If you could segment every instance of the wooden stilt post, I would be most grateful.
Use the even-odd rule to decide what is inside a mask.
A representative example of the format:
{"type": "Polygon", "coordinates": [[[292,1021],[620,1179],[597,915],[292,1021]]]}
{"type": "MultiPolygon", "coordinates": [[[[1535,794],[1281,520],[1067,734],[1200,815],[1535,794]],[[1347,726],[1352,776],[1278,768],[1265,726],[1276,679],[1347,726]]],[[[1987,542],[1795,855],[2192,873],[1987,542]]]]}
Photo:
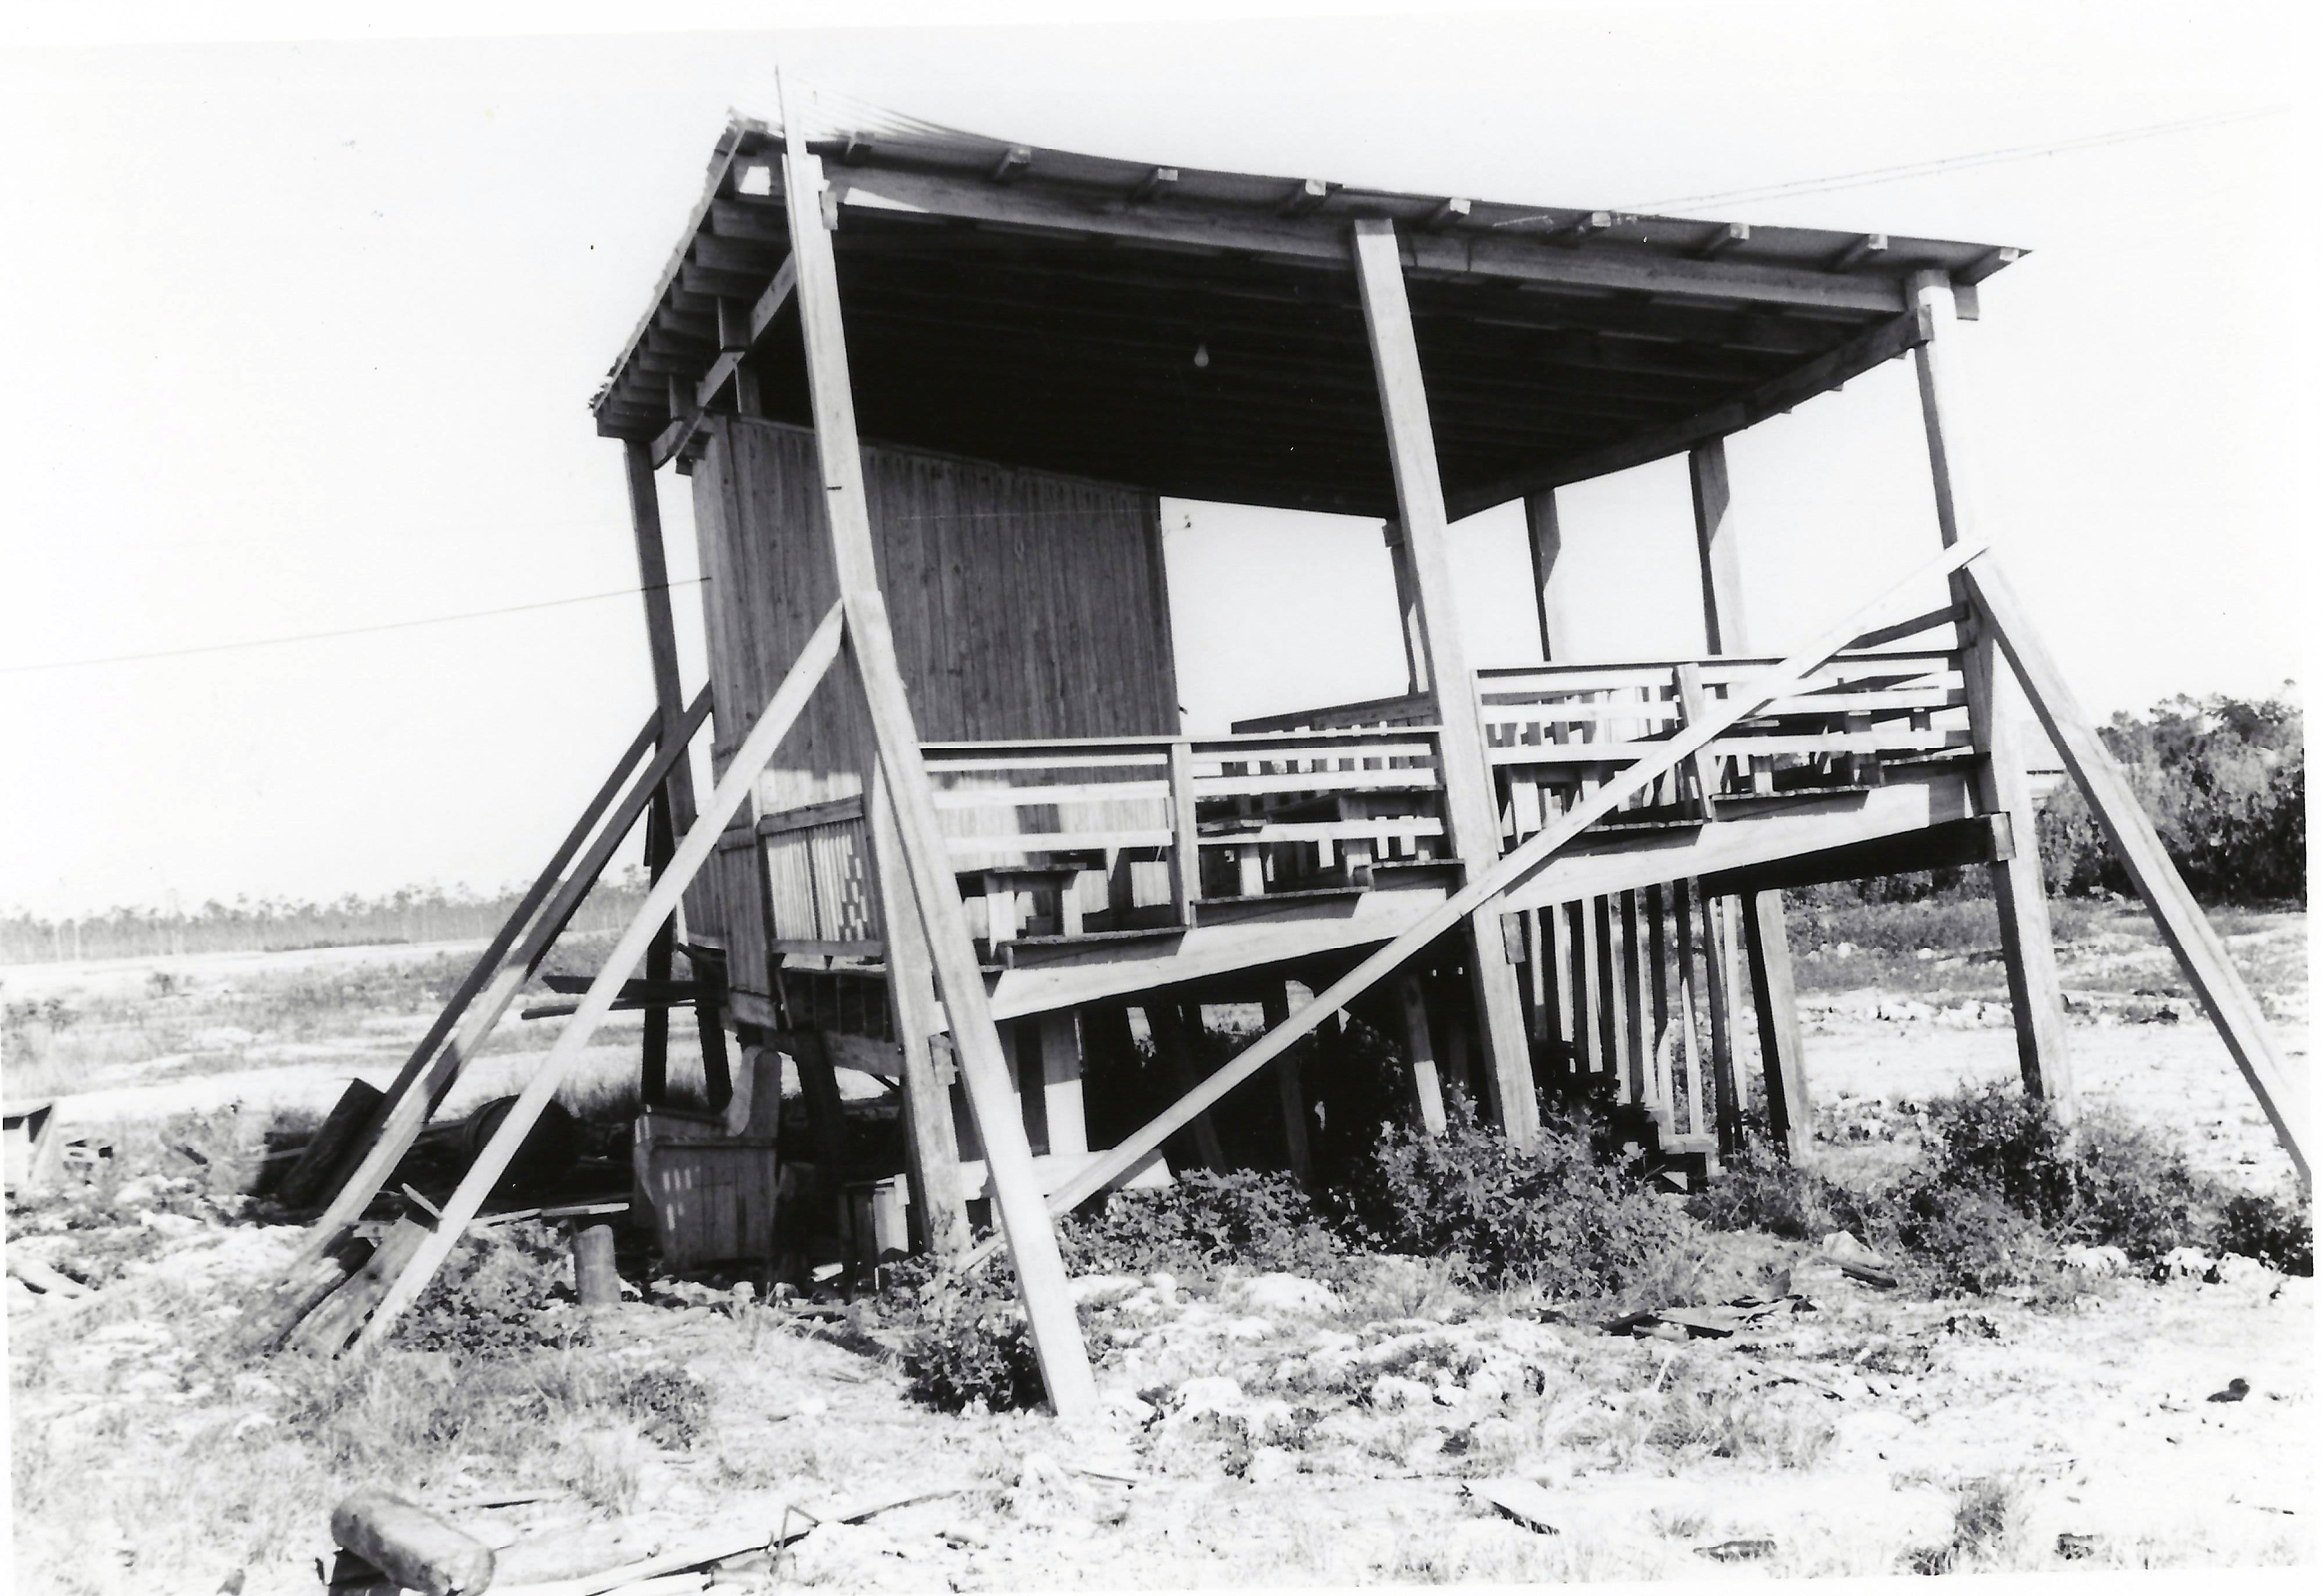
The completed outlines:
{"type": "Polygon", "coordinates": [[[1441,1136],[1448,1126],[1422,983],[1415,971],[1404,973],[1395,984],[1400,1011],[1405,1053],[1412,1075],[1414,1112],[1421,1127],[1428,1136],[1441,1136]]]}
{"type": "Polygon", "coordinates": [[[1762,1053],[1769,1120],[1772,1135],[1793,1164],[1808,1162],[1811,1155],[1811,1108],[1798,1037],[1798,1023],[1790,956],[1779,916],[1778,889],[1749,893],[1743,904],[1743,915],[1751,928],[1748,953],[1752,991],[1762,1053]]]}
{"type": "MultiPolygon", "coordinates": [[[[1424,620],[1424,633],[1439,716],[1447,831],[1470,881],[1482,876],[1500,855],[1498,812],[1453,591],[1444,507],[1426,398],[1394,224],[1384,219],[1362,218],[1355,223],[1355,262],[1386,425],[1402,527],[1424,620]]],[[[1468,926],[1467,959],[1480,1026],[1487,1077],[1500,1127],[1512,1144],[1528,1147],[1537,1136],[1537,1115],[1520,998],[1497,907],[1487,907],[1468,926]]]]}
{"type": "MultiPolygon", "coordinates": [[[[1961,661],[1971,732],[1980,757],[1974,775],[1975,802],[1983,813],[2007,815],[2016,841],[2010,858],[1987,867],[1998,917],[2022,1078],[2026,1092],[2047,1100],[2067,1120],[2077,1113],[2077,1094],[2070,1066],[2063,1007],[2037,838],[2036,812],[2012,732],[1998,701],[2001,681],[1995,640],[1980,633],[1977,616],[1961,625],[1961,661]]],[[[1954,296],[1947,277],[1939,271],[1914,274],[1908,287],[1929,335],[1914,351],[1938,524],[1944,547],[1978,534],[1961,460],[1969,454],[1961,429],[1958,329],[1954,296]]],[[[1951,579],[1952,602],[1966,605],[1972,584],[1963,570],[1951,579]]]]}
{"type": "Polygon", "coordinates": [[[801,124],[786,118],[785,196],[824,506],[847,622],[847,650],[860,677],[896,814],[897,838],[907,865],[987,1162],[995,1203],[1018,1277],[1020,1295],[1050,1402],[1060,1418],[1078,1418],[1097,1406],[1095,1382],[1054,1232],[1008,1082],[981,970],[971,942],[906,693],[878,577],[819,160],[806,152],[801,124]]]}
{"type": "MultiPolygon", "coordinates": [[[[1203,1078],[1192,1048],[1202,1035],[1197,1006],[1191,1006],[1191,1022],[1188,1026],[1185,1010],[1174,999],[1160,995],[1146,1004],[1146,1013],[1157,1058],[1168,1072],[1180,1097],[1197,1089],[1203,1078]]],[[[1228,1167],[1212,1117],[1204,1112],[1193,1117],[1192,1127],[1197,1152],[1204,1168],[1221,1172],[1228,1167]]]]}
{"type": "MultiPolygon", "coordinates": [[[[1714,655],[1745,650],[1749,645],[1742,596],[1740,550],[1729,519],[1730,476],[1724,441],[1719,437],[1693,447],[1688,457],[1707,652],[1714,655]]],[[[1711,938],[1714,953],[1723,956],[1721,978],[1729,1028],[1731,995],[1739,983],[1732,972],[1735,957],[1744,948],[1755,1000],[1760,1006],[1759,1028],[1769,1086],[1775,1079],[1804,1081],[1802,1057],[1777,1057],[1773,1049],[1798,1046],[1799,1034],[1793,1013],[1770,1019],[1761,1011],[1767,994],[1754,980],[1760,966],[1779,970],[1783,977],[1778,990],[1789,992],[1785,914],[1779,893],[1759,894],[1743,912],[1727,899],[1712,907],[1711,917],[1722,936],[1711,938]],[[1734,946],[1736,918],[1741,947],[1734,946]],[[1764,944],[1769,937],[1777,947],[1770,951],[1764,944]]],[[[1752,784],[1770,781],[1770,767],[1752,771],[1752,784]]],[[[1734,1121],[1731,1133],[1737,1149],[1737,1099],[1726,1113],[1734,1121]]],[[[1719,997],[1713,984],[1711,997],[1713,1016],[1719,997]]]]}
{"type": "Polygon", "coordinates": [[[1384,534],[1395,583],[1401,635],[1412,695],[1425,694],[1433,689],[1424,607],[1404,534],[1398,523],[1390,520],[1384,524],[1384,534]]]}
{"type": "Polygon", "coordinates": [[[1039,1087],[1046,1122],[1048,1151],[1051,1154],[1081,1154],[1088,1151],[1083,1082],[1083,1053],[1078,1015],[1067,1008],[1042,1013],[1037,1020],[1041,1068],[1039,1087]]]}
{"type": "Polygon", "coordinates": [[[1652,1040],[1655,1036],[1644,1008],[1643,949],[1636,894],[1632,890],[1620,894],[1622,995],[1630,1102],[1650,1101],[1649,1072],[1652,1066],[1652,1040]]]}
{"type": "Polygon", "coordinates": [[[1731,900],[1707,897],[1701,900],[1704,972],[1709,1014],[1710,1066],[1716,1100],[1716,1122],[1720,1155],[1735,1156],[1741,1149],[1743,1100],[1734,1062],[1736,1022],[1735,985],[1732,979],[1733,928],[1724,911],[1731,900]]]}
{"type": "MultiPolygon", "coordinates": [[[[1284,1129],[1287,1166],[1293,1178],[1303,1184],[1311,1178],[1311,1161],[1305,1098],[1300,1068],[1302,1054],[1294,1052],[1284,1055],[1273,1068],[1284,1129]]],[[[1268,980],[1261,997],[1262,1023],[1269,1031],[1286,1020],[1291,1008],[1287,990],[1281,983],[1268,980]]]]}
{"type": "Polygon", "coordinates": [[[2304,1146],[2310,1125],[2307,1094],[2279,1055],[2258,1006],[2212,927],[2189,891],[2122,774],[2034,632],[2020,602],[1997,569],[1973,570],[1968,591],[1988,634],[2002,647],[2026,690],[2026,696],[2119,857],[2290,1158],[2300,1183],[2309,1191],[2312,1173],[2304,1146]]]}
{"type": "Polygon", "coordinates": [[[926,933],[901,862],[892,804],[880,763],[874,759],[865,790],[870,871],[884,933],[892,1028],[902,1053],[904,1099],[912,1205],[926,1248],[940,1260],[955,1260],[971,1241],[950,1090],[942,1081],[933,1049],[939,1023],[926,933]]]}
{"type": "MultiPolygon", "coordinates": [[[[640,1098],[645,1106],[660,1106],[668,1102],[667,1069],[669,1012],[665,1007],[654,1006],[644,1012],[640,1098]]],[[[645,843],[650,874],[657,879],[675,850],[673,805],[668,782],[655,792],[647,815],[645,843]]],[[[649,981],[666,982],[673,978],[676,923],[674,917],[657,932],[647,952],[644,973],[649,981]]],[[[682,761],[674,770],[686,769],[682,761]]]]}
{"type": "Polygon", "coordinates": [[[434,1225],[381,1301],[358,1345],[367,1350],[381,1344],[397,1316],[424,1290],[514,1158],[574,1062],[587,1047],[624,982],[636,970],[655,932],[714,850],[723,828],[749,796],[761,767],[771,757],[837,655],[842,630],[842,609],[834,608],[811,638],[733,756],[708,806],[680,844],[668,871],[651,887],[555,1044],[441,1208],[434,1225]]]}
{"type": "Polygon", "coordinates": [[[1561,539],[1559,512],[1553,488],[1529,495],[1525,503],[1543,661],[1555,661],[1560,646],[1569,647],[1569,619],[1573,602],[1568,572],[1561,569],[1561,539]]]}

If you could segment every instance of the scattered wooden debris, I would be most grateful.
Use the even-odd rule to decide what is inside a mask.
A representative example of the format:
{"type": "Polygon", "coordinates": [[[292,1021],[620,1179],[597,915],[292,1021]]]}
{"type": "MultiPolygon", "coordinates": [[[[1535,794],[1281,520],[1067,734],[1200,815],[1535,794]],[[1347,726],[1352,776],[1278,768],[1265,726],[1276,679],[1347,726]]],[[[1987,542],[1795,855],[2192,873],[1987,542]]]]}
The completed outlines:
{"type": "Polygon", "coordinates": [[[2057,1536],[2056,1554],[2064,1560],[2080,1560],[2092,1555],[2098,1548],[2100,1542],[2096,1536],[2064,1531],[2057,1536]]]}
{"type": "Polygon", "coordinates": [[[403,1588],[427,1596],[459,1596],[462,1592],[479,1592],[489,1586],[495,1567],[492,1550],[440,1517],[380,1487],[367,1487],[344,1499],[331,1515],[331,1530],[335,1543],[385,1573],[403,1588]]]}
{"type": "Polygon", "coordinates": [[[1542,1534],[1554,1535],[1561,1532],[1552,1518],[1557,1509],[1555,1500],[1546,1490],[1529,1481],[1515,1478],[1498,1478],[1467,1482],[1468,1492],[1528,1528],[1542,1534]]]}

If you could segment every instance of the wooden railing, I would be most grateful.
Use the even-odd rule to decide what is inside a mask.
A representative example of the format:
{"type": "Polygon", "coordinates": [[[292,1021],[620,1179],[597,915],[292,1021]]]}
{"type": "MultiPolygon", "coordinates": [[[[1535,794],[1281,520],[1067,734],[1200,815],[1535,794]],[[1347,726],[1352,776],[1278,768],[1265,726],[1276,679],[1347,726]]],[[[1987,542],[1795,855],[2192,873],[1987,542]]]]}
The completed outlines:
{"type": "MultiPolygon", "coordinates": [[[[1852,651],[1835,656],[1804,685],[1711,741],[1698,758],[1636,797],[1634,809],[1684,804],[1710,816],[1719,798],[1765,795],[1801,789],[1879,784],[1888,762],[1929,757],[1971,745],[1956,650],[1852,651]]],[[[1541,790],[1593,789],[1705,714],[1733,686],[1768,668],[1770,660],[1723,656],[1698,660],[1499,668],[1477,672],[1477,699],[1493,764],[1505,773],[1505,796],[1517,838],[1541,828],[1541,790]]]]}
{"type": "Polygon", "coordinates": [[[925,754],[952,853],[972,897],[980,880],[988,942],[995,945],[1023,935],[1138,930],[1195,924],[1199,901],[1368,887],[1378,864],[1423,862],[1441,853],[1440,748],[1432,725],[1386,730],[1270,732],[1235,735],[926,744],[925,754]]]}

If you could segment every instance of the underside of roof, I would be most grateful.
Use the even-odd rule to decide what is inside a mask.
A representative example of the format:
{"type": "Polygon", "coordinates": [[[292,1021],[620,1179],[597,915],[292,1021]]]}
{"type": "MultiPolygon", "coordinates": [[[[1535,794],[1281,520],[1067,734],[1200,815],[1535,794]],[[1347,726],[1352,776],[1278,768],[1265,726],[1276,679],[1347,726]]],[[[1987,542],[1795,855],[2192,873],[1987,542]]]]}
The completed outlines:
{"type": "MultiPolygon", "coordinates": [[[[1453,515],[1676,451],[1787,409],[1908,348],[1925,336],[1903,286],[1913,272],[1939,270],[1966,290],[2020,252],[1991,246],[1531,206],[1349,188],[1324,182],[1168,168],[1019,146],[942,130],[884,128],[811,139],[831,187],[842,315],[860,430],[867,438],[1137,485],[1178,497],[1391,516],[1394,489],[1350,243],[1356,217],[1391,218],[1399,235],[1446,497],[1453,515]]],[[[643,318],[594,404],[600,432],[654,440],[657,459],[682,453],[699,409],[731,407],[735,371],[754,379],[764,415],[810,422],[796,315],[788,309],[779,135],[737,120],[720,140],[701,204],[643,318]]]]}

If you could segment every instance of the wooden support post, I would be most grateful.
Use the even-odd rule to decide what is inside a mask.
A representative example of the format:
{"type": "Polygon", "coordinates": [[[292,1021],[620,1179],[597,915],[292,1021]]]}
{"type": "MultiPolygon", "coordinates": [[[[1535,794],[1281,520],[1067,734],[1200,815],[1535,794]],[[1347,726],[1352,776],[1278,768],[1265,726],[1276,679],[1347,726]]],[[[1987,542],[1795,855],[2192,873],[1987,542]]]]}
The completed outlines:
{"type": "Polygon", "coordinates": [[[1563,907],[1569,924],[1570,1009],[1570,1019],[1573,1072],[1579,1074],[1591,1074],[1604,1068],[1603,1053],[1597,1020],[1600,959],[1588,900],[1582,898],[1563,907]]]}
{"type": "Polygon", "coordinates": [[[1651,1026],[1644,1006],[1643,949],[1636,894],[1632,890],[1620,894],[1622,994],[1630,1102],[1651,1101],[1650,1075],[1652,1041],[1657,1034],[1651,1026]]]}
{"type": "Polygon", "coordinates": [[[1412,696],[1423,695],[1433,691],[1424,608],[1411,562],[1406,541],[1398,524],[1390,520],[1384,524],[1384,534],[1396,588],[1399,626],[1412,696]]]}
{"type": "Polygon", "coordinates": [[[1611,1073],[1616,1097],[1623,1066],[1621,1043],[1624,1026],[1620,999],[1619,953],[1615,936],[1611,898],[1600,896],[1590,900],[1595,990],[1592,995],[1597,1023],[1598,1068],[1611,1073]]]}
{"type": "Polygon", "coordinates": [[[1569,939],[1563,911],[1560,906],[1549,905],[1536,911],[1535,921],[1539,935],[1534,954],[1541,988],[1541,1003],[1543,1024],[1543,1041],[1548,1044],[1551,1054],[1560,1051],[1568,1053],[1570,1037],[1568,995],[1570,987],[1569,939]]]}
{"type": "Polygon", "coordinates": [[[1777,889],[1749,893],[1743,904],[1751,983],[1762,1058],[1770,1126],[1773,1137],[1793,1164],[1811,1160],[1811,1108],[1802,1053],[1790,960],[1777,889]]]}
{"type": "MultiPolygon", "coordinates": [[[[662,526],[650,442],[633,438],[624,442],[624,461],[655,692],[664,739],[676,736],[685,707],[678,667],[662,526]]],[[[689,831],[695,819],[696,804],[690,761],[679,761],[668,776],[673,833],[689,831]]]]}
{"type": "MultiPolygon", "coordinates": [[[[1287,1167],[1294,1179],[1303,1184],[1312,1177],[1309,1138],[1301,1070],[1303,1053],[1298,1050],[1286,1053],[1273,1067],[1283,1123],[1287,1167]]],[[[1287,1019],[1291,1008],[1286,989],[1281,983],[1268,980],[1261,996],[1262,1022],[1269,1032],[1287,1019]]]]}
{"type": "Polygon", "coordinates": [[[1060,1418],[1076,1418],[1095,1409],[1096,1386],[1052,1225],[1010,1094],[986,985],[969,934],[878,583],[820,161],[806,150],[801,123],[786,117],[785,199],[797,278],[796,290],[827,524],[846,617],[847,649],[860,678],[896,811],[898,838],[925,926],[941,992],[983,1146],[998,1217],[1015,1267],[1020,1295],[1050,1402],[1060,1418]]]}
{"type": "Polygon", "coordinates": [[[1702,950],[1710,1033],[1710,1068],[1716,1108],[1716,1126],[1720,1154],[1736,1156],[1741,1146],[1743,1106],[1734,1063],[1735,1007],[1732,967],[1732,926],[1724,911],[1726,899],[1702,898],[1700,904],[1703,934],[1702,950]]]}
{"type": "Polygon", "coordinates": [[[1570,647],[1570,619],[1573,607],[1569,572],[1559,569],[1561,543],[1559,513],[1553,488],[1528,495],[1525,500],[1528,536],[1543,661],[1556,660],[1559,647],[1570,647]]]}
{"type": "MultiPolygon", "coordinates": [[[[667,1103],[667,1066],[669,1017],[668,1008],[655,1005],[644,1012],[640,1098],[644,1106],[661,1106],[667,1103]]],[[[666,783],[654,793],[646,821],[645,849],[651,876],[659,876],[674,850],[673,807],[669,786],[666,783]]],[[[644,972],[648,981],[668,982],[674,975],[675,917],[662,924],[647,950],[644,972]]],[[[682,762],[675,769],[686,769],[682,762]]]]}
{"type": "Polygon", "coordinates": [[[1170,743],[1168,760],[1172,837],[1170,859],[1170,877],[1174,924],[1190,928],[1195,923],[1194,899],[1201,895],[1197,803],[1188,743],[1180,739],[1170,743]]]}
{"type": "Polygon", "coordinates": [[[1405,1054],[1411,1072],[1414,1096],[1413,1110],[1421,1128],[1429,1136],[1441,1136],[1448,1126],[1422,981],[1415,971],[1406,971],[1395,983],[1401,1017],[1405,1054]]]}
{"type": "Polygon", "coordinates": [[[424,1290],[506,1170],[575,1060],[585,1050],[625,981],[634,973],[650,941],[714,850],[724,827],[747,799],[761,768],[769,761],[836,657],[842,637],[843,611],[834,607],[813,635],[729,763],[708,807],[681,843],[668,871],[652,886],[583,998],[580,1006],[445,1204],[437,1223],[387,1292],[362,1336],[361,1345],[371,1349],[383,1341],[396,1318],[424,1290]]]}
{"type": "Polygon", "coordinates": [[[1738,547],[1727,524],[1730,498],[1729,471],[1722,437],[1696,445],[1688,454],[1691,486],[1707,652],[1713,655],[1742,651],[1746,630],[1743,618],[1738,547]]]}
{"type": "MultiPolygon", "coordinates": [[[[1204,1036],[1197,1005],[1182,1006],[1164,994],[1154,998],[1146,1006],[1147,1021],[1159,1062],[1167,1070],[1180,1097],[1199,1087],[1203,1077],[1194,1048],[1204,1036]]],[[[1213,1119],[1206,1112],[1194,1117],[1191,1126],[1199,1160],[1208,1170],[1221,1172],[1228,1167],[1213,1119]]]]}
{"type": "Polygon", "coordinates": [[[1040,1087],[1047,1132],[1047,1151],[1051,1154],[1083,1154],[1089,1151],[1083,1090],[1083,1053],[1077,1013],[1069,1008],[1047,1011],[1037,1017],[1041,1072],[1040,1087]]]}
{"type": "MultiPolygon", "coordinates": [[[[1997,906],[2022,1076],[2026,1092],[2047,1099],[2066,1120],[2076,1114],[2077,1094],[2070,1066],[2062,990],[2054,954],[2037,834],[2036,811],[2009,726],[1998,701],[2000,682],[1995,641],[1980,633],[1979,611],[1961,625],[1961,655],[1970,724],[1980,757],[1974,778],[1976,807],[1985,813],[2007,815],[2016,843],[2010,858],[1988,867],[1997,906]]],[[[1979,535],[1961,460],[1971,453],[1961,433],[1958,317],[1954,293],[1944,273],[1922,271],[1909,278],[1908,292],[1930,333],[1915,355],[1939,530],[1945,548],[1979,535]]],[[[1953,604],[1968,604],[1973,582],[1963,568],[1950,580],[1953,604]]]]}
{"type": "MultiPolygon", "coordinates": [[[[1500,855],[1498,811],[1453,590],[1444,507],[1426,398],[1395,227],[1389,220],[1364,217],[1355,223],[1355,262],[1386,426],[1402,527],[1424,619],[1429,666],[1443,727],[1441,743],[1447,832],[1470,882],[1485,875],[1500,855]]],[[[1466,961],[1473,987],[1492,1107],[1503,1134],[1516,1146],[1530,1146],[1537,1136],[1537,1109],[1522,1019],[1521,1000],[1496,907],[1487,907],[1468,923],[1466,961]]]]}
{"type": "Polygon", "coordinates": [[[611,1226],[599,1222],[576,1222],[572,1227],[572,1244],[576,1274],[576,1290],[580,1306],[586,1309],[617,1307],[621,1300],[620,1281],[615,1263],[614,1236],[611,1226]]]}
{"type": "MultiPolygon", "coordinates": [[[[709,714],[710,693],[705,688],[689,707],[676,739],[665,741],[622,796],[580,857],[530,924],[522,947],[513,958],[486,950],[493,969],[469,1005],[455,999],[390,1087],[375,1130],[365,1135],[360,1161],[310,1228],[290,1266],[292,1273],[321,1258],[376,1196],[457,1080],[464,1062],[478,1049],[536,970],[683,752],[687,742],[709,714]]],[[[577,827],[551,869],[559,870],[589,828],[577,827]]],[[[485,970],[480,960],[469,982],[485,970]]],[[[535,890],[550,882],[546,872],[535,890]]]]}
{"type": "Polygon", "coordinates": [[[2226,950],[2182,880],[2124,777],[2035,633],[2013,589],[1995,569],[1975,570],[1968,589],[1988,634],[2006,652],[2033,707],[2081,791],[2291,1160],[2299,1181],[2309,1191],[2312,1173],[2304,1144],[2310,1126],[2307,1093],[2279,1056],[2256,1000],[2232,963],[2226,950]]]}
{"type": "Polygon", "coordinates": [[[892,803],[881,766],[875,759],[866,784],[870,871],[885,936],[890,1011],[903,1061],[903,1093],[913,1212],[925,1247],[940,1260],[954,1260],[971,1241],[950,1090],[940,1080],[933,1046],[939,1021],[926,933],[901,861],[892,803]]]}
{"type": "Polygon", "coordinates": [[[998,1024],[997,1033],[1028,1147],[1035,1156],[1049,1153],[1043,1072],[1041,1067],[1041,1036],[1036,1022],[1027,1019],[1015,1019],[998,1024]]]}

